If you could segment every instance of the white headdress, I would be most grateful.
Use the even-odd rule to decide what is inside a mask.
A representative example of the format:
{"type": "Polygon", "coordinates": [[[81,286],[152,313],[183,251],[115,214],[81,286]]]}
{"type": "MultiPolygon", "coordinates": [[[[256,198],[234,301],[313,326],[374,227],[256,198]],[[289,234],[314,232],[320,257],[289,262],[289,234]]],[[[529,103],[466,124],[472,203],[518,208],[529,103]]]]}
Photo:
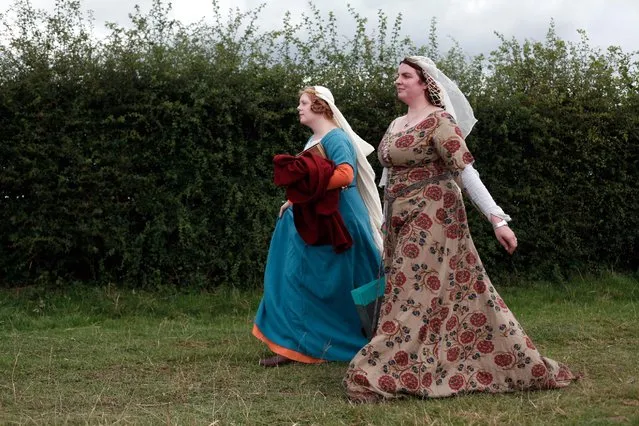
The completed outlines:
{"type": "Polygon", "coordinates": [[[425,75],[430,76],[437,84],[440,90],[445,110],[453,116],[461,130],[464,138],[470,133],[476,121],[473,110],[468,101],[456,84],[446,76],[443,72],[439,70],[431,59],[423,56],[410,56],[405,59],[421,68],[425,75]]]}
{"type": "MultiPolygon", "coordinates": [[[[461,130],[463,138],[466,138],[477,121],[474,115],[473,110],[468,101],[456,84],[451,80],[441,71],[437,67],[431,59],[423,56],[411,56],[404,59],[420,67],[425,75],[431,77],[437,85],[439,90],[444,109],[454,117],[457,124],[461,130]]],[[[380,182],[380,186],[384,186],[387,178],[387,170],[385,167],[380,182]]]]}
{"type": "Polygon", "coordinates": [[[317,97],[325,101],[330,107],[337,125],[347,134],[356,152],[357,164],[357,180],[356,185],[367,209],[373,231],[373,236],[378,249],[382,251],[382,239],[381,235],[382,215],[381,201],[375,183],[375,174],[373,169],[366,157],[376,149],[364,140],[352,130],[349,124],[335,104],[333,95],[327,87],[319,86],[314,86],[317,97]]]}

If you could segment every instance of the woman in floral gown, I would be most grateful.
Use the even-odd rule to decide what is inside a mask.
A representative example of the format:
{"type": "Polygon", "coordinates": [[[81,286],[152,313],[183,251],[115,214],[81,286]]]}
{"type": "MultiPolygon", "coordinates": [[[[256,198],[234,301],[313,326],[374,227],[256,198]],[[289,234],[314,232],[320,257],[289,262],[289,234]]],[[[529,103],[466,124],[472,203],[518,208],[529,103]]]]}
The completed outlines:
{"type": "Polygon", "coordinates": [[[508,225],[510,218],[495,203],[472,166],[474,159],[463,140],[476,121],[467,100],[454,83],[439,71],[430,59],[422,57],[408,57],[401,62],[395,84],[399,99],[408,105],[408,113],[392,122],[378,148],[379,159],[384,167],[385,195],[384,200],[385,218],[384,261],[386,273],[386,290],[375,337],[352,359],[344,381],[350,399],[362,402],[393,398],[408,394],[424,397],[443,397],[471,391],[500,392],[527,389],[561,388],[568,385],[575,378],[567,367],[541,355],[490,282],[471,238],[462,196],[462,189],[493,225],[497,239],[509,253],[513,253],[517,245],[516,237],[508,225]]]}

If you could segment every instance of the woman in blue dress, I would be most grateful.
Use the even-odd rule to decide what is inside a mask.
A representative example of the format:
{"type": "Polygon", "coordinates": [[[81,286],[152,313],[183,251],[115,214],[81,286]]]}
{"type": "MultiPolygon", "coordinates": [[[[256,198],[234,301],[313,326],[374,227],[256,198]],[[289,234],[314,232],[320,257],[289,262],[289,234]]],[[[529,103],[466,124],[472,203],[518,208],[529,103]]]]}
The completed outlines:
{"type": "Polygon", "coordinates": [[[293,209],[289,200],[282,205],[270,245],[265,272],[264,294],[254,322],[253,335],[265,343],[275,355],[260,360],[260,365],[271,367],[291,362],[314,363],[329,361],[349,361],[367,342],[361,331],[361,324],[350,291],[378,277],[382,239],[380,233],[382,217],[381,205],[374,179],[374,172],[366,157],[375,149],[354,133],[335,104],[331,92],[322,86],[307,87],[301,92],[298,108],[300,123],[314,131],[304,149],[321,142],[327,158],[335,163],[336,167],[326,189],[341,188],[338,208],[353,243],[347,251],[337,254],[331,245],[307,245],[298,234],[293,217],[293,209]]]}

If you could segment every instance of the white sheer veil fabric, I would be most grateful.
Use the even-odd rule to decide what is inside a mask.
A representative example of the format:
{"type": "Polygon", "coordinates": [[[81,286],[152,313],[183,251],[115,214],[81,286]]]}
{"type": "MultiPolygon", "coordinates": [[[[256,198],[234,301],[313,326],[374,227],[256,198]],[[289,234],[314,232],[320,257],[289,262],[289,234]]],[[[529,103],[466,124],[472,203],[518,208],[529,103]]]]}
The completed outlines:
{"type": "MultiPolygon", "coordinates": [[[[464,139],[465,139],[470,132],[477,121],[474,115],[473,110],[465,96],[454,82],[438,69],[434,62],[429,58],[422,56],[410,56],[405,59],[421,68],[423,72],[431,77],[439,87],[445,110],[452,115],[460,128],[464,139]]],[[[388,172],[387,168],[384,168],[381,180],[379,186],[385,186],[388,172]]]]}
{"type": "Polygon", "coordinates": [[[470,132],[477,121],[474,115],[473,110],[465,96],[454,82],[438,69],[434,62],[429,58],[422,56],[410,56],[405,59],[419,66],[425,74],[427,74],[434,79],[441,91],[445,110],[452,115],[460,128],[465,139],[470,132]]]}
{"type": "Polygon", "coordinates": [[[335,122],[347,135],[355,150],[357,162],[357,172],[356,185],[359,192],[367,209],[373,233],[375,244],[381,253],[383,244],[381,235],[382,217],[382,211],[380,198],[375,183],[375,172],[366,157],[376,149],[354,132],[349,124],[335,104],[333,95],[328,88],[321,86],[313,86],[317,96],[328,104],[333,113],[335,122]]]}

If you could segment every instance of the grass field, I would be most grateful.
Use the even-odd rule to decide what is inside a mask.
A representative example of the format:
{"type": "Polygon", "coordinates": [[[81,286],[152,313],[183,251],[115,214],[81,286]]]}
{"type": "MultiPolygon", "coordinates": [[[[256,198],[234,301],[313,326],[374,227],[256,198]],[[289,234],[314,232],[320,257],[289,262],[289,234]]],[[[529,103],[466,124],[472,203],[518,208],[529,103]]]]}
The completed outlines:
{"type": "Polygon", "coordinates": [[[639,280],[612,274],[603,277],[575,280],[564,283],[523,283],[498,289],[543,354],[563,362],[585,377],[565,390],[491,395],[477,395],[431,400],[410,399],[371,405],[354,405],[347,401],[340,381],[347,365],[341,362],[315,366],[289,365],[272,369],[259,368],[257,359],[269,353],[249,332],[261,293],[227,289],[201,293],[145,292],[107,288],[70,287],[62,291],[47,291],[33,287],[0,290],[0,424],[77,424],[282,425],[547,424],[639,424],[639,280]]]}

